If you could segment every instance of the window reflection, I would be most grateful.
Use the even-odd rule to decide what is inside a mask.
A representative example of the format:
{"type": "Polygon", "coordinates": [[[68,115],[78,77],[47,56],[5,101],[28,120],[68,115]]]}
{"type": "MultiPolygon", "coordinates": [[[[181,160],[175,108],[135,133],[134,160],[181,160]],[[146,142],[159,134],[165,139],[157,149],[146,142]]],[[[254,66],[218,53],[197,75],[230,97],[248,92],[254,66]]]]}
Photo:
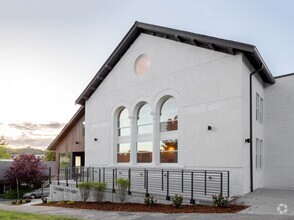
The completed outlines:
{"type": "Polygon", "coordinates": [[[130,136],[130,123],[128,110],[125,108],[119,113],[118,118],[118,136],[130,136]]]}
{"type": "Polygon", "coordinates": [[[173,139],[175,140],[165,140],[161,141],[160,146],[160,162],[163,163],[177,163],[178,161],[178,143],[177,139],[173,139]]]}
{"type": "Polygon", "coordinates": [[[151,163],[152,161],[152,142],[140,142],[138,143],[137,144],[137,162],[140,163],[151,163]]]}
{"type": "Polygon", "coordinates": [[[145,105],[142,105],[138,112],[138,117],[137,121],[138,129],[138,134],[148,134],[152,133],[153,128],[152,126],[152,122],[151,109],[147,104],[143,104],[145,105]]]}
{"type": "Polygon", "coordinates": [[[118,144],[117,147],[117,162],[120,163],[126,163],[130,162],[130,145],[129,143],[125,143],[123,144],[118,144]]]}
{"type": "Polygon", "coordinates": [[[70,167],[71,165],[70,166],[71,158],[71,153],[60,153],[59,161],[59,165],[61,168],[64,167],[70,167]]]}
{"type": "Polygon", "coordinates": [[[178,112],[176,100],[173,98],[169,98],[163,103],[161,107],[160,118],[160,132],[165,132],[169,131],[178,130],[178,112]]]}

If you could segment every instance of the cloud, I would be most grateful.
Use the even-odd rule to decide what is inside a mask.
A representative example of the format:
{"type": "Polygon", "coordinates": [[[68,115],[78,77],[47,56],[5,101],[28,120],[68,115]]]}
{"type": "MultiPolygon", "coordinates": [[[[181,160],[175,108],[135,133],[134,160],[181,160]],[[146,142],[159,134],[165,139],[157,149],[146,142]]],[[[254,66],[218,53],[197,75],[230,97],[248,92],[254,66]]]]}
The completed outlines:
{"type": "Polygon", "coordinates": [[[28,146],[36,148],[40,148],[44,149],[48,147],[49,145],[59,133],[64,126],[64,123],[54,122],[39,123],[27,122],[23,122],[19,123],[11,123],[6,126],[3,130],[5,133],[5,138],[8,143],[8,146],[13,147],[26,147],[28,146]]]}
{"type": "Polygon", "coordinates": [[[39,123],[40,124],[36,123],[28,122],[23,122],[21,123],[17,123],[19,124],[14,123],[8,124],[9,127],[14,128],[20,130],[32,130],[49,129],[59,129],[61,128],[66,124],[57,122],[39,123]]]}

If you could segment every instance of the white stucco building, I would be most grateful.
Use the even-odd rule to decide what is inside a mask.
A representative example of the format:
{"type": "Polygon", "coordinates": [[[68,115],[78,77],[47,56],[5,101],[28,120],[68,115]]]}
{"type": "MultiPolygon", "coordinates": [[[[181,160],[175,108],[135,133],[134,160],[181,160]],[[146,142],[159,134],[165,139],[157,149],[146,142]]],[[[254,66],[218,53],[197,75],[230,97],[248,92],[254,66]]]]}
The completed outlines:
{"type": "Polygon", "coordinates": [[[136,167],[166,169],[219,170],[226,170],[230,172],[230,195],[241,195],[261,187],[285,188],[294,189],[294,165],[291,161],[294,155],[293,142],[294,118],[293,114],[294,98],[294,75],[275,80],[255,46],[147,24],[136,22],[77,100],[77,104],[85,105],[85,165],[93,167],[136,167]]]}

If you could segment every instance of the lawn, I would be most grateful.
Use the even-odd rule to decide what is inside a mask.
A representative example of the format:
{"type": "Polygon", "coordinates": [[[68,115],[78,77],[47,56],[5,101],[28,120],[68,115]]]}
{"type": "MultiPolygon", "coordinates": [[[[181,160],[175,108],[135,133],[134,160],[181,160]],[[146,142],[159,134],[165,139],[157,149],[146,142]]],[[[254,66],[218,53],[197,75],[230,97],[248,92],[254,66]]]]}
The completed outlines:
{"type": "Polygon", "coordinates": [[[22,212],[8,211],[0,210],[0,220],[4,219],[7,220],[41,220],[39,219],[46,220],[69,220],[74,219],[78,220],[75,218],[71,218],[62,216],[46,215],[35,214],[22,212]]]}

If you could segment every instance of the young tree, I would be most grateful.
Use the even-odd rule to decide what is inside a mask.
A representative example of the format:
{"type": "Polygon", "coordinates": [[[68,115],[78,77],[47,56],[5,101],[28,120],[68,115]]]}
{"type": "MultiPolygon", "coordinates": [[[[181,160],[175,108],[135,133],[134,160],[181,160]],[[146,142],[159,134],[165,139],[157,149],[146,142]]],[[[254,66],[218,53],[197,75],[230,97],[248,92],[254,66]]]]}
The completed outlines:
{"type": "Polygon", "coordinates": [[[0,159],[10,159],[11,157],[11,155],[8,148],[6,147],[7,143],[4,137],[5,136],[0,136],[0,159]]]}
{"type": "Polygon", "coordinates": [[[56,159],[56,155],[55,151],[47,150],[46,149],[45,156],[45,161],[55,161],[56,159]]]}
{"type": "Polygon", "coordinates": [[[45,176],[46,165],[43,164],[41,160],[35,157],[35,155],[25,154],[23,154],[14,159],[10,167],[6,170],[5,177],[9,183],[10,182],[15,187],[17,180],[19,185],[24,184],[28,186],[40,187],[45,176]]]}

